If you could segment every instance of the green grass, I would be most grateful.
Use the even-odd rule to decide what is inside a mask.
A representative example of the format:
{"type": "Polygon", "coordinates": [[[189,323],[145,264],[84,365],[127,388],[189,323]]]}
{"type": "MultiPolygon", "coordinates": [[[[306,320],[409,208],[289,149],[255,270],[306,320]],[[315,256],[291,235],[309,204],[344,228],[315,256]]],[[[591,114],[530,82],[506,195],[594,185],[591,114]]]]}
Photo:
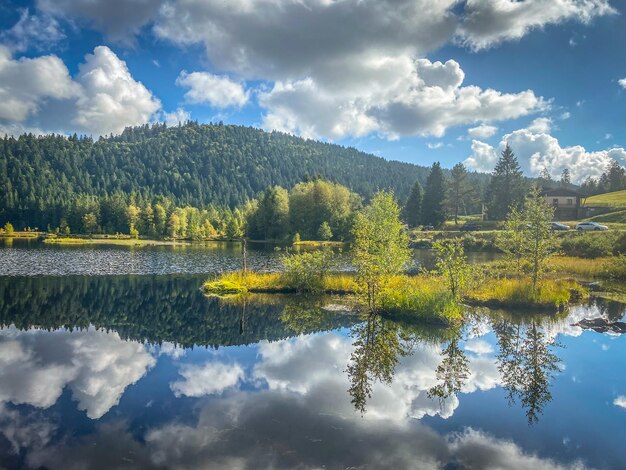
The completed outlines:
{"type": "MultiPolygon", "coordinates": [[[[245,274],[238,272],[233,272],[220,275],[217,279],[208,281],[203,286],[205,293],[210,294],[220,295],[221,283],[228,283],[229,287],[243,289],[248,292],[257,293],[293,293],[297,290],[294,286],[289,284],[287,277],[280,273],[263,273],[249,272],[245,274]]],[[[320,293],[339,294],[349,294],[356,292],[356,287],[353,275],[336,273],[325,276],[320,293]]]]}
{"type": "Polygon", "coordinates": [[[307,240],[305,241],[293,242],[293,246],[317,247],[343,247],[347,244],[345,242],[337,241],[321,241],[307,240]]]}
{"type": "Polygon", "coordinates": [[[592,196],[586,199],[585,205],[592,206],[606,206],[614,208],[626,208],[626,190],[619,191],[611,192],[592,196]]]}
{"type": "Polygon", "coordinates": [[[71,245],[87,244],[88,240],[80,238],[73,238],[65,237],[63,238],[47,238],[42,241],[46,244],[71,245]]]}
{"type": "Polygon", "coordinates": [[[577,283],[571,280],[564,280],[544,279],[539,282],[537,290],[533,292],[532,283],[529,279],[501,278],[486,281],[465,295],[466,300],[471,303],[495,307],[535,309],[554,309],[563,307],[572,301],[580,300],[589,294],[577,283]]]}

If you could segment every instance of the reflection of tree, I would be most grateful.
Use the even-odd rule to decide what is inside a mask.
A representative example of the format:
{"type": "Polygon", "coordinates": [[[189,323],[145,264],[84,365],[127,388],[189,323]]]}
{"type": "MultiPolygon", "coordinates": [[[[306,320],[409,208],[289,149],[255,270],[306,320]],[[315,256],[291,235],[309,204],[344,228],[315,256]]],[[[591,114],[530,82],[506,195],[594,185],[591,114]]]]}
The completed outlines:
{"type": "Polygon", "coordinates": [[[443,358],[436,371],[436,378],[440,383],[428,390],[428,396],[431,398],[436,397],[442,402],[451,396],[458,394],[469,376],[469,362],[464,352],[458,345],[459,336],[457,334],[449,343],[442,353],[443,358]]]}
{"type": "Polygon", "coordinates": [[[351,356],[350,361],[346,370],[350,379],[351,385],[348,391],[352,398],[352,402],[357,410],[364,414],[367,401],[371,396],[373,382],[377,380],[387,384],[391,383],[399,357],[409,355],[411,347],[402,334],[397,324],[383,319],[378,314],[368,314],[365,321],[355,326],[351,332],[355,340],[353,344],[355,348],[351,356]]]}
{"type": "Polygon", "coordinates": [[[295,296],[289,299],[286,299],[284,307],[281,313],[280,318],[286,328],[296,334],[302,334],[308,332],[332,330],[338,326],[337,319],[342,317],[344,326],[357,320],[357,317],[348,311],[336,312],[324,308],[328,299],[322,296],[295,296]]]}
{"type": "Polygon", "coordinates": [[[498,366],[509,401],[513,404],[517,399],[526,412],[529,424],[536,423],[542,413],[545,406],[552,398],[550,391],[550,382],[558,368],[561,359],[550,350],[551,346],[558,346],[558,343],[551,343],[538,324],[537,319],[533,319],[526,325],[505,321],[498,322],[493,326],[498,339],[500,351],[497,357],[498,366]]]}
{"type": "MultiPolygon", "coordinates": [[[[172,342],[185,347],[200,345],[214,347],[255,343],[263,339],[278,340],[294,335],[282,320],[282,313],[285,308],[285,299],[279,296],[240,296],[228,299],[206,298],[199,289],[204,276],[174,276],[92,276],[39,277],[23,278],[18,282],[12,277],[0,277],[0,326],[13,324],[20,329],[35,327],[49,329],[94,327],[117,331],[122,338],[155,343],[172,342]]],[[[333,315],[322,324],[310,330],[312,325],[303,324],[299,334],[351,325],[354,321],[349,316],[333,315]]]]}

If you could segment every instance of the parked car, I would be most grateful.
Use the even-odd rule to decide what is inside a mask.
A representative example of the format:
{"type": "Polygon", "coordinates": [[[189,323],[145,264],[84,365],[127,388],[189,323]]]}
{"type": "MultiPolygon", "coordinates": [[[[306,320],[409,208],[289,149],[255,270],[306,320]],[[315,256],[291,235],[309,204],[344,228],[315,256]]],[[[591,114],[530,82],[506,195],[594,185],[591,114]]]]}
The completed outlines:
{"type": "Polygon", "coordinates": [[[435,227],[432,225],[425,225],[427,226],[423,226],[422,231],[430,231],[434,230],[435,227]]]}
{"type": "Polygon", "coordinates": [[[576,225],[576,230],[581,231],[586,230],[601,231],[605,231],[609,229],[607,226],[594,222],[583,222],[576,225]]]}
{"type": "Polygon", "coordinates": [[[569,230],[570,228],[568,225],[557,222],[552,222],[551,225],[551,230],[556,231],[565,230],[569,230]]]}
{"type": "Polygon", "coordinates": [[[463,231],[476,231],[481,230],[481,226],[477,224],[470,223],[466,223],[460,227],[460,230],[463,231]]]}

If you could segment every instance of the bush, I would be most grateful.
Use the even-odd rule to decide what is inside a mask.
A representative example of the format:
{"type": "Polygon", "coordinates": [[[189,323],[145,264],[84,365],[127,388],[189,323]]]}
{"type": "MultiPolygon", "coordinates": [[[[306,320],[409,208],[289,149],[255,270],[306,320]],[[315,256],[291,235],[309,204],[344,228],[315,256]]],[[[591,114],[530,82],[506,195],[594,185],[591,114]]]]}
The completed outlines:
{"type": "Polygon", "coordinates": [[[603,277],[614,280],[626,280],[626,255],[620,254],[609,259],[606,263],[605,271],[602,274],[603,277]]]}
{"type": "Polygon", "coordinates": [[[324,284],[325,278],[330,270],[332,260],[330,252],[325,250],[315,251],[291,254],[284,257],[283,262],[285,269],[283,275],[285,283],[297,291],[304,292],[321,292],[324,288],[324,284]]]}
{"type": "Polygon", "coordinates": [[[571,234],[574,236],[564,237],[561,242],[561,249],[563,253],[568,256],[573,256],[585,258],[595,258],[609,256],[613,253],[616,240],[614,235],[605,233],[584,233],[580,234],[571,234]]]}

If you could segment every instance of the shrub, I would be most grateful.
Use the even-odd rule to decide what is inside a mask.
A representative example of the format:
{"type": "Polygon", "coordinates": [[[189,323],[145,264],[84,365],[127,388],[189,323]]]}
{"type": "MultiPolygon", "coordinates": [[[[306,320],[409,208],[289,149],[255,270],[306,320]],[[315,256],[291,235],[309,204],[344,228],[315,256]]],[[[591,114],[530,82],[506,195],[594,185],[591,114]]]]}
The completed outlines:
{"type": "Polygon", "coordinates": [[[608,260],[605,265],[605,270],[601,275],[609,279],[618,280],[626,280],[626,255],[622,254],[618,255],[613,257],[608,260]]]}
{"type": "Polygon", "coordinates": [[[302,292],[321,292],[324,288],[324,281],[331,267],[331,257],[330,252],[323,250],[291,254],[284,257],[283,262],[285,269],[283,276],[287,285],[296,290],[302,292]]]}
{"type": "Polygon", "coordinates": [[[582,234],[572,234],[575,236],[564,237],[561,242],[561,249],[564,254],[568,256],[573,256],[585,258],[595,258],[599,257],[610,256],[613,252],[615,237],[610,234],[604,233],[584,233],[582,234]]]}

